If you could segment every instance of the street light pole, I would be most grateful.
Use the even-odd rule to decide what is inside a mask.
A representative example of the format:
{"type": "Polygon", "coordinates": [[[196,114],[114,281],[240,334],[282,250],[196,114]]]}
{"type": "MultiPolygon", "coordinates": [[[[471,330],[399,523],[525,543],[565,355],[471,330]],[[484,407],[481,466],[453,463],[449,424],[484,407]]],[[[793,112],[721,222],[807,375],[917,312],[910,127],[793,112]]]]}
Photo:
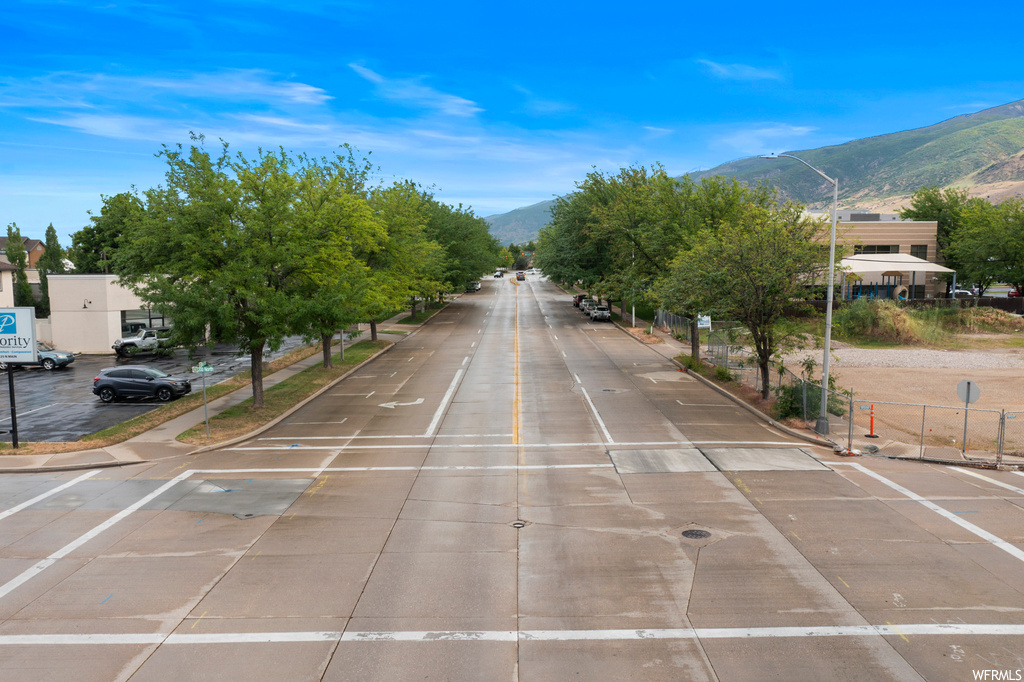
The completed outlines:
{"type": "Polygon", "coordinates": [[[759,157],[766,159],[790,158],[798,161],[812,170],[827,181],[833,186],[833,199],[831,229],[827,297],[826,322],[822,371],[822,384],[820,413],[814,430],[821,435],[829,435],[830,429],[827,408],[830,351],[832,322],[832,313],[834,293],[835,253],[838,194],[838,178],[832,178],[800,158],[789,154],[779,154],[759,157]]]}

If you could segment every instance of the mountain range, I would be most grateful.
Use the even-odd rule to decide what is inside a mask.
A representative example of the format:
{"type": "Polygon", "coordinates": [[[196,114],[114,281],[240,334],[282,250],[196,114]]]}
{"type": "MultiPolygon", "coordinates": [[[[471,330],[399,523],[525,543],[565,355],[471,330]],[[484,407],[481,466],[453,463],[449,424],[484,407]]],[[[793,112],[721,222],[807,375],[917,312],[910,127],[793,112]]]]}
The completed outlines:
{"type": "MultiPolygon", "coordinates": [[[[926,185],[967,187],[972,196],[983,196],[996,203],[1013,196],[1024,196],[1024,99],[1008,104],[952,118],[930,126],[851,141],[840,145],[788,152],[838,179],[840,208],[877,212],[895,212],[905,205],[913,192],[926,185]]],[[[817,210],[831,208],[832,186],[798,162],[786,159],[770,160],[753,157],[728,162],[708,170],[689,174],[694,180],[717,175],[735,178],[746,183],[767,182],[777,187],[782,198],[795,200],[817,210]]],[[[486,218],[492,233],[503,244],[529,242],[548,221],[553,199],[486,218]]]]}

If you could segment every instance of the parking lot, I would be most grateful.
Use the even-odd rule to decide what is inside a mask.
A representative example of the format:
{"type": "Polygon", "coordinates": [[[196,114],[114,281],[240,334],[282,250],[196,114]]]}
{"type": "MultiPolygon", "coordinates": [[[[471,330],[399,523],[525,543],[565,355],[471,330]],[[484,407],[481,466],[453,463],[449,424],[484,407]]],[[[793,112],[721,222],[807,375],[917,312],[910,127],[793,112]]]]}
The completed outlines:
{"type": "MultiPolygon", "coordinates": [[[[120,359],[111,351],[109,355],[79,355],[69,367],[48,371],[36,367],[15,369],[14,376],[19,441],[73,441],[159,407],[161,403],[153,399],[138,399],[104,404],[92,392],[93,380],[101,369],[109,367],[137,365],[159,369],[169,374],[186,376],[192,382],[193,392],[202,390],[202,377],[190,371],[200,360],[215,367],[214,372],[205,374],[206,385],[212,385],[249,368],[249,355],[238,356],[236,347],[218,345],[211,349],[199,348],[191,358],[187,350],[180,349],[167,356],[148,354],[120,359]]],[[[9,393],[5,381],[0,393],[0,440],[11,442],[11,422],[9,393]]],[[[301,345],[301,338],[295,337],[287,340],[281,349],[267,356],[271,360],[301,345]]]]}

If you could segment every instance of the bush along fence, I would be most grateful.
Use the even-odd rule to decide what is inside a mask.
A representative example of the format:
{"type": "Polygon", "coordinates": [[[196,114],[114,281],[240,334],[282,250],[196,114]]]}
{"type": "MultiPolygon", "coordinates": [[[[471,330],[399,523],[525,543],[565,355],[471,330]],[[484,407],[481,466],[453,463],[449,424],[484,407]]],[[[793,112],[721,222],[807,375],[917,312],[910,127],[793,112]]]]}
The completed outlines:
{"type": "MultiPolygon", "coordinates": [[[[900,403],[855,398],[851,392],[839,390],[830,384],[826,408],[831,433],[822,437],[851,453],[867,453],[893,457],[1002,466],[1024,469],[1024,412],[973,408],[969,405],[950,406],[900,403]]],[[[723,322],[712,330],[700,329],[703,359],[721,370],[719,375],[761,392],[762,386],[755,356],[730,338],[740,331],[733,323],[723,322]]],[[[813,429],[821,410],[821,385],[778,365],[769,378],[769,388],[776,398],[777,420],[795,419],[813,429]]],[[[690,340],[690,319],[658,310],[656,324],[682,340],[690,340]]]]}

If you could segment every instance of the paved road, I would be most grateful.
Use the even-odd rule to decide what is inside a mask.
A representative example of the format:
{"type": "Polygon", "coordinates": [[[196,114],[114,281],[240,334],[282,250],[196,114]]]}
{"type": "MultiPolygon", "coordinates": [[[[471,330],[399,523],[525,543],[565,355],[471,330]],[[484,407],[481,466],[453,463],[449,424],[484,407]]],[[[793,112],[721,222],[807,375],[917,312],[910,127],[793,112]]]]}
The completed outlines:
{"type": "Polygon", "coordinates": [[[1020,670],[1024,658],[1024,478],[1009,472],[981,472],[881,459],[841,459],[773,430],[609,325],[590,325],[551,284],[530,280],[518,287],[503,279],[461,298],[420,331],[275,428],[245,443],[193,457],[124,469],[0,478],[0,679],[531,680],[968,680],[975,669],[1020,670]]]}

